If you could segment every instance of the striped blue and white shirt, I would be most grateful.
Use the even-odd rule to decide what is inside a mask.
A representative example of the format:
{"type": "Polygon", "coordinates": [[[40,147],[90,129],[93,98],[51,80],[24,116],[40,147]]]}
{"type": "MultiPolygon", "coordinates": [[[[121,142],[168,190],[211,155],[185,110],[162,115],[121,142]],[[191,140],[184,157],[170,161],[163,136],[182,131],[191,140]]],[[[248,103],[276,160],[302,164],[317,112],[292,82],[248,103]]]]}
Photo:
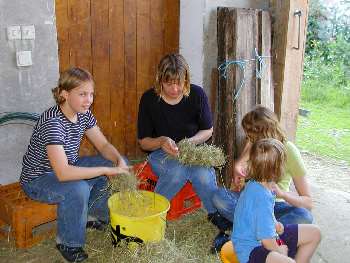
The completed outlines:
{"type": "Polygon", "coordinates": [[[48,159],[46,147],[48,145],[62,145],[65,151],[69,164],[74,165],[78,159],[78,155],[81,141],[86,130],[96,126],[96,120],[90,110],[86,114],[77,113],[77,122],[73,123],[67,119],[60,109],[58,105],[56,105],[45,111],[40,117],[35,127],[26,153],[23,158],[21,175],[20,180],[21,184],[29,182],[47,173],[52,172],[52,168],[48,159]]]}

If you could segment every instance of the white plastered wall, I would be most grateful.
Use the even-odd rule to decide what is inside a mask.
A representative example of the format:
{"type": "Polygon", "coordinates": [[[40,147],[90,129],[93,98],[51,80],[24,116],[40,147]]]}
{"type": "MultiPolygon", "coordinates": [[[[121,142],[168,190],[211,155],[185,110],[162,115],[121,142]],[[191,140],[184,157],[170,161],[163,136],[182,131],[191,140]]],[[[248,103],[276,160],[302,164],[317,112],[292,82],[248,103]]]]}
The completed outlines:
{"type": "Polygon", "coordinates": [[[245,8],[268,9],[269,5],[269,0],[181,0],[180,5],[180,52],[186,59],[189,64],[191,72],[191,82],[199,85],[203,87],[208,95],[210,96],[210,92],[211,74],[212,68],[217,67],[217,7],[219,6],[245,8]]]}

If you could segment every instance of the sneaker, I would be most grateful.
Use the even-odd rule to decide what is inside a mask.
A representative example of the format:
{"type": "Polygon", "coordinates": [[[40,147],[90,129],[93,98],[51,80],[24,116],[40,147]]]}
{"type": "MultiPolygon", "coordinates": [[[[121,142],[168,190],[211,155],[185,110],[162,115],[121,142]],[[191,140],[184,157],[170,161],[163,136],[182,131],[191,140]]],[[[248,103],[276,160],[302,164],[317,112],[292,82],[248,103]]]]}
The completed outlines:
{"type": "Polygon", "coordinates": [[[69,247],[62,244],[56,244],[56,247],[61,254],[67,261],[72,262],[80,262],[88,258],[88,254],[81,248],[83,247],[69,247]]]}
{"type": "Polygon", "coordinates": [[[232,229],[232,225],[233,225],[231,221],[227,220],[226,218],[219,214],[219,212],[214,212],[216,213],[212,213],[208,214],[208,221],[209,221],[213,224],[222,232],[224,232],[228,230],[232,229]]]}
{"type": "Polygon", "coordinates": [[[219,232],[219,233],[215,238],[212,245],[211,249],[211,253],[216,254],[214,253],[218,253],[222,250],[221,249],[226,242],[230,241],[230,236],[223,232],[219,232]]]}
{"type": "Polygon", "coordinates": [[[94,229],[100,231],[104,231],[106,229],[107,223],[103,222],[105,221],[98,220],[94,220],[96,221],[88,221],[86,225],[86,228],[94,229]]]}

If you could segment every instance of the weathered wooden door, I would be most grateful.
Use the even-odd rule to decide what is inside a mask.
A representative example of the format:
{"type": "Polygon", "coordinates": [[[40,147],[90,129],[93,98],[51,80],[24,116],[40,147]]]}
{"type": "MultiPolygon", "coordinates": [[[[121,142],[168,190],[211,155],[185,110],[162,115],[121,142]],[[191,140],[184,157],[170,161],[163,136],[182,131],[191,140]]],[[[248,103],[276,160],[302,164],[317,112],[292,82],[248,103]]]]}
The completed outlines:
{"type": "MultiPolygon", "coordinates": [[[[177,52],[179,48],[179,0],[56,0],[56,11],[60,70],[61,72],[72,66],[79,66],[87,69],[93,74],[95,81],[95,90],[96,94],[93,109],[94,113],[103,132],[121,153],[129,157],[135,157],[140,153],[137,143],[137,115],[139,99],[143,92],[153,84],[157,64],[162,56],[170,52],[177,52]]],[[[85,151],[92,151],[86,144],[84,144],[85,151]]]]}

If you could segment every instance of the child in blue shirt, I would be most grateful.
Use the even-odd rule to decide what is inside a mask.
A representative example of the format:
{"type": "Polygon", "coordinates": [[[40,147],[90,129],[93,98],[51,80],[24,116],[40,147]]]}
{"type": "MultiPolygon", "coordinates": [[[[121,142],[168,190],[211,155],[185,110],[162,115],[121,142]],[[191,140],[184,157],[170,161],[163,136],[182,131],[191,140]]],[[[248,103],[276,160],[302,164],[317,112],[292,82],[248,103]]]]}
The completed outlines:
{"type": "Polygon", "coordinates": [[[260,263],[309,262],[321,239],[320,229],[317,226],[309,224],[293,224],[284,226],[275,220],[274,209],[275,195],[273,191],[275,183],[277,183],[283,173],[283,169],[286,159],[286,151],[284,146],[280,141],[270,138],[260,140],[253,144],[250,153],[250,159],[248,163],[248,175],[252,180],[247,183],[239,198],[234,217],[234,228],[232,236],[232,240],[236,254],[240,263],[260,263]]]}

